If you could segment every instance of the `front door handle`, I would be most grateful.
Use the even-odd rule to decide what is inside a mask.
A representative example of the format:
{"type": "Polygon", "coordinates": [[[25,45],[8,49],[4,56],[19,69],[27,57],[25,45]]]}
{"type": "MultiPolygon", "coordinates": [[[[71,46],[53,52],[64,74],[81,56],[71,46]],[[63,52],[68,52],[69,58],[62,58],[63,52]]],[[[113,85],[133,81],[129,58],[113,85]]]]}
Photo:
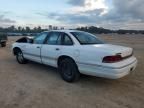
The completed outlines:
{"type": "Polygon", "coordinates": [[[40,48],[40,46],[37,46],[37,48],[40,48]]]}
{"type": "Polygon", "coordinates": [[[61,49],[57,48],[54,50],[58,50],[57,51],[61,49]]]}

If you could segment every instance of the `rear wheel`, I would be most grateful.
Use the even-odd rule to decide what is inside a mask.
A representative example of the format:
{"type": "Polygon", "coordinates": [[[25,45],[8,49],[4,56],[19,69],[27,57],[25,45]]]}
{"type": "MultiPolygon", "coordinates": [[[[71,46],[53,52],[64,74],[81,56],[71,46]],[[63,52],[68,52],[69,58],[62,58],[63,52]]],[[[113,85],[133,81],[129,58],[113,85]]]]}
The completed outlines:
{"type": "Polygon", "coordinates": [[[16,58],[18,62],[18,63],[22,64],[26,64],[27,62],[27,61],[23,56],[23,54],[21,50],[18,50],[16,54],[16,58]]]}
{"type": "Polygon", "coordinates": [[[69,82],[73,82],[79,79],[80,75],[80,74],[77,67],[76,63],[71,59],[67,58],[66,58],[60,62],[59,69],[61,76],[65,81],[69,82]]]}

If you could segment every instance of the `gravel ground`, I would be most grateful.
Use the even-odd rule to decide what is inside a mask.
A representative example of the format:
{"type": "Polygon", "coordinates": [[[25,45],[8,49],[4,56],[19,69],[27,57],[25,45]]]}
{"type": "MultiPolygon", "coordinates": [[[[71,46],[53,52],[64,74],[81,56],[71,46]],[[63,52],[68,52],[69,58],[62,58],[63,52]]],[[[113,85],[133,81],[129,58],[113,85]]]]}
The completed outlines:
{"type": "Polygon", "coordinates": [[[79,81],[71,84],[66,82],[62,80],[57,70],[57,69],[43,65],[32,62],[27,63],[29,64],[22,65],[18,64],[15,59],[11,52],[11,45],[18,37],[9,37],[8,44],[6,48],[0,48],[0,108],[144,108],[144,50],[144,35],[99,35],[99,37],[110,43],[114,43],[120,45],[129,46],[134,48],[135,54],[139,62],[137,67],[135,71],[131,74],[123,78],[116,80],[110,80],[106,79],[82,75],[79,81]]]}

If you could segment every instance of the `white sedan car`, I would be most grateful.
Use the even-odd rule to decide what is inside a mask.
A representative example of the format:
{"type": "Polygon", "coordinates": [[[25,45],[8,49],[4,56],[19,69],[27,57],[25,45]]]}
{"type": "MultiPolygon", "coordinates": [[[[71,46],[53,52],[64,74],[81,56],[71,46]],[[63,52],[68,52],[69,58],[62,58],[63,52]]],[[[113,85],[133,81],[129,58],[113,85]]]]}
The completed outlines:
{"type": "Polygon", "coordinates": [[[62,77],[65,81],[72,82],[79,79],[80,75],[80,73],[88,75],[102,77],[112,79],[117,79],[125,76],[135,69],[137,63],[137,59],[133,56],[133,50],[132,48],[115,45],[105,43],[99,39],[94,35],[89,33],[75,30],[54,30],[52,31],[47,31],[43,32],[34,38],[24,37],[18,40],[14,43],[12,47],[14,55],[16,55],[16,57],[17,61],[21,64],[25,64],[28,60],[37,62],[43,64],[52,66],[58,68],[59,71],[62,77]]]}

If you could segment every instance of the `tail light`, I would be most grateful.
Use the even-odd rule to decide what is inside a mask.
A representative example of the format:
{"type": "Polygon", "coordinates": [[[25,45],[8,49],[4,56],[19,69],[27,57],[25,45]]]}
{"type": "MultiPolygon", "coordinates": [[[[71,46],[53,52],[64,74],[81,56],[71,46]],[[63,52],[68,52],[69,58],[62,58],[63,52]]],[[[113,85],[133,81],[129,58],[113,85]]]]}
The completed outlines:
{"type": "Polygon", "coordinates": [[[123,58],[122,59],[121,55],[116,55],[112,56],[108,56],[104,57],[102,62],[105,63],[113,63],[121,61],[123,58]]]}

